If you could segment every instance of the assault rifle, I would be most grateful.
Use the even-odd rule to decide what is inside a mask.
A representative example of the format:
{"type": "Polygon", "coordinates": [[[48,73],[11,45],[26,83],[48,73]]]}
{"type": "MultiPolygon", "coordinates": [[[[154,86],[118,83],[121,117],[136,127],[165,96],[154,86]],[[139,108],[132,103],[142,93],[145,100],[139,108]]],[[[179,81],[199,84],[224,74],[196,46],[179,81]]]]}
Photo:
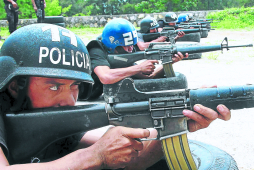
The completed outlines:
{"type": "Polygon", "coordinates": [[[197,89],[186,89],[148,92],[141,92],[136,89],[132,79],[128,78],[123,80],[119,84],[119,90],[113,95],[106,100],[106,104],[95,104],[66,107],[41,109],[18,113],[20,114],[11,113],[7,113],[5,117],[5,124],[7,135],[8,147],[14,161],[22,162],[24,160],[39,152],[48,145],[53,142],[62,138],[78,133],[83,132],[108,125],[123,126],[135,128],[155,128],[158,132],[158,137],[151,140],[160,140],[186,133],[188,132],[187,123],[187,119],[182,113],[183,109],[193,109],[194,104],[201,104],[215,110],[218,104],[224,104],[230,109],[238,109],[254,107],[254,85],[238,86],[217,88],[197,89]]]}
{"type": "MultiPolygon", "coordinates": [[[[210,21],[189,21],[186,23],[195,24],[199,24],[197,25],[206,24],[210,24],[212,22],[210,21]]],[[[184,23],[186,22],[181,22],[181,24],[184,23]]]]}
{"type": "Polygon", "coordinates": [[[37,13],[36,14],[38,18],[38,23],[41,23],[43,15],[42,17],[42,10],[39,8],[37,8],[37,13]]]}
{"type": "Polygon", "coordinates": [[[36,3],[36,5],[39,4],[39,6],[37,6],[37,13],[36,14],[38,19],[38,23],[43,23],[44,18],[43,14],[44,6],[44,1],[42,0],[36,0],[40,2],[36,3]]]}
{"type": "Polygon", "coordinates": [[[199,28],[207,28],[207,24],[197,25],[183,25],[177,24],[179,25],[175,25],[174,28],[177,29],[181,28],[185,29],[189,29],[190,27],[199,28]]]}
{"type": "Polygon", "coordinates": [[[166,31],[159,32],[155,33],[142,34],[143,38],[145,42],[149,42],[158,38],[161,36],[165,36],[168,37],[169,40],[172,44],[175,43],[174,40],[175,36],[181,31],[185,33],[186,34],[199,32],[207,30],[210,30],[205,28],[193,29],[189,29],[173,30],[168,30],[166,27],[166,31]]]}
{"type": "Polygon", "coordinates": [[[216,26],[211,26],[206,24],[196,25],[189,23],[187,24],[185,24],[181,25],[183,24],[169,25],[165,25],[165,27],[163,27],[163,29],[168,28],[180,29],[178,28],[186,29],[190,29],[191,27],[196,28],[208,28],[208,29],[212,27],[212,28],[216,28],[216,26]]]}
{"type": "MultiPolygon", "coordinates": [[[[207,22],[208,21],[212,23],[219,22],[221,21],[216,21],[213,19],[196,19],[198,20],[193,20],[195,23],[195,21],[200,22],[200,21],[203,22],[201,21],[207,22]]],[[[192,20],[191,19],[191,21],[192,21],[192,20]]]]}
{"type": "Polygon", "coordinates": [[[132,66],[134,62],[144,59],[153,60],[161,60],[163,64],[172,63],[172,56],[173,56],[179,52],[183,54],[188,53],[188,54],[199,53],[208,52],[226,49],[229,50],[229,48],[244,47],[253,47],[253,44],[243,45],[232,46],[228,46],[228,42],[227,37],[225,37],[221,44],[216,45],[196,46],[176,46],[175,44],[163,43],[150,43],[149,48],[144,51],[139,51],[134,53],[126,54],[109,54],[107,59],[109,62],[111,67],[114,68],[122,68],[132,66]]]}

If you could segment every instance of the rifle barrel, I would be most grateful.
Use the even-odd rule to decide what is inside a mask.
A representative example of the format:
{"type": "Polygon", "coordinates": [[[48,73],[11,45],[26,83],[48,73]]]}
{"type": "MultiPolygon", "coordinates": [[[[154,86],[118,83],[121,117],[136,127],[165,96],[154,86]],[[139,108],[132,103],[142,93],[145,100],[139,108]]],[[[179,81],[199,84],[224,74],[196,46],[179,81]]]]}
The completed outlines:
{"type": "Polygon", "coordinates": [[[243,47],[253,47],[253,44],[246,44],[248,45],[244,45],[230,46],[224,48],[230,48],[243,47]]]}
{"type": "Polygon", "coordinates": [[[216,107],[220,104],[223,104],[230,109],[238,109],[249,108],[254,107],[254,85],[244,85],[242,86],[234,86],[230,87],[230,86],[215,88],[198,89],[194,90],[190,90],[190,104],[192,109],[195,104],[201,104],[214,110],[217,111],[216,107]]]}
{"type": "Polygon", "coordinates": [[[178,52],[180,52],[184,54],[186,53],[190,54],[197,53],[207,52],[220,50],[222,49],[221,45],[210,45],[208,46],[195,46],[187,47],[177,46],[175,51],[173,52],[174,54],[178,52]]]}

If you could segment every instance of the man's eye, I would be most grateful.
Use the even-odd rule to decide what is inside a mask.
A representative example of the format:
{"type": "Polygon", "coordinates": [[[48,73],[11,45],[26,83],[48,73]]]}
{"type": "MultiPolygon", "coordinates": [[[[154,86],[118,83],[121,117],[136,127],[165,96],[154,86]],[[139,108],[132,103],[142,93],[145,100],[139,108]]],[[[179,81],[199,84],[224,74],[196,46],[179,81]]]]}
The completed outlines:
{"type": "Polygon", "coordinates": [[[50,87],[50,91],[51,90],[55,91],[58,90],[58,86],[52,86],[54,87],[50,87]]]}

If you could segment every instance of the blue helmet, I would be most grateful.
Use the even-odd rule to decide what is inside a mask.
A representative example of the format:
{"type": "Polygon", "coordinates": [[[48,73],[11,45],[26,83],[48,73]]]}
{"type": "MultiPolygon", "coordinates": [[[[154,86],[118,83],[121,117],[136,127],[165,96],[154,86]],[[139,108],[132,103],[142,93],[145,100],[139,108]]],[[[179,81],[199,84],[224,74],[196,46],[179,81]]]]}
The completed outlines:
{"type": "Polygon", "coordinates": [[[178,17],[177,23],[188,21],[189,21],[189,18],[187,14],[180,14],[178,17]]]}
{"type": "Polygon", "coordinates": [[[138,40],[137,32],[135,28],[132,23],[131,23],[125,19],[119,18],[117,18],[110,21],[106,24],[104,29],[102,33],[102,42],[105,46],[107,49],[109,53],[114,53],[115,48],[118,46],[127,46],[136,45],[138,40]]]}

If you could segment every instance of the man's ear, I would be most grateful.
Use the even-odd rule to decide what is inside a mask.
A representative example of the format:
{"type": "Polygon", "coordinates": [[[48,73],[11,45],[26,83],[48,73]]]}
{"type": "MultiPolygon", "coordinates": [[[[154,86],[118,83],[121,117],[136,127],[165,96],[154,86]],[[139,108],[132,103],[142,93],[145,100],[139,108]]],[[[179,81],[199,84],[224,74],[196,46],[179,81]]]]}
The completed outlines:
{"type": "Polygon", "coordinates": [[[9,87],[7,87],[9,92],[13,98],[17,99],[18,95],[19,88],[18,87],[17,80],[16,79],[12,80],[12,82],[7,86],[9,87]]]}

